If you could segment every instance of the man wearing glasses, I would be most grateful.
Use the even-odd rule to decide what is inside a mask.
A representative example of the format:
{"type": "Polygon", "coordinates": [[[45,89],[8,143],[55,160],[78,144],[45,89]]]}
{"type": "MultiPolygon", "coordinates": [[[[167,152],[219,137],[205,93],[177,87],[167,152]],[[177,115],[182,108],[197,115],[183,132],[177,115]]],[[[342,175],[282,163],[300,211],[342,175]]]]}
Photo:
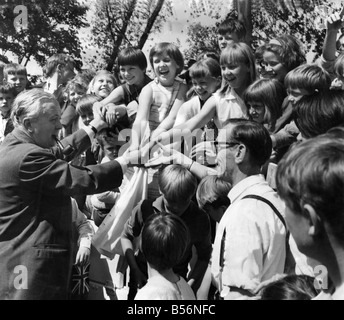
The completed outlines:
{"type": "Polygon", "coordinates": [[[223,216],[218,226],[213,249],[212,264],[212,274],[221,298],[230,300],[246,298],[251,296],[260,283],[270,279],[274,276],[284,272],[286,257],[286,229],[284,219],[284,206],[277,194],[268,184],[261,173],[261,167],[269,160],[272,150],[272,144],[270,136],[264,126],[249,120],[239,119],[230,119],[224,129],[219,130],[219,135],[215,145],[217,152],[217,161],[216,170],[204,166],[195,162],[180,153],[174,152],[160,145],[165,154],[159,159],[152,159],[148,165],[156,165],[173,161],[189,168],[198,178],[202,178],[206,175],[216,175],[232,184],[232,188],[228,196],[231,200],[231,204],[223,216]]]}

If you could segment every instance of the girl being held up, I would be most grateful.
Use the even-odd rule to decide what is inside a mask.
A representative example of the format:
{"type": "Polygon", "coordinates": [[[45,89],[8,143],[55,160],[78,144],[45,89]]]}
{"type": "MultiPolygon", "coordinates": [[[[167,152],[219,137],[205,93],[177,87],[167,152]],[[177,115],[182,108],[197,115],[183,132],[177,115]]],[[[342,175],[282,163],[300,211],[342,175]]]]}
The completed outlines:
{"type": "Polygon", "coordinates": [[[183,70],[184,62],[183,56],[178,47],[171,43],[167,43],[163,42],[156,45],[151,49],[149,58],[156,77],[155,80],[150,83],[142,89],[139,99],[139,107],[136,119],[133,125],[133,129],[136,133],[131,140],[131,149],[138,149],[142,139],[142,131],[144,133],[148,125],[151,133],[158,128],[157,132],[152,135],[155,136],[159,132],[170,129],[174,124],[179,109],[186,99],[186,93],[188,89],[187,85],[176,79],[177,75],[183,70]]]}

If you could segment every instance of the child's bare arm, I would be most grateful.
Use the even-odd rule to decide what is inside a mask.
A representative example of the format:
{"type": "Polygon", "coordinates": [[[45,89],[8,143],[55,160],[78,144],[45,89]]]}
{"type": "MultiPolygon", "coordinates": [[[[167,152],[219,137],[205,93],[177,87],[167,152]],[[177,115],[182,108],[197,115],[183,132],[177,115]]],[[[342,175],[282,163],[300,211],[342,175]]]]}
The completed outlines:
{"type": "Polygon", "coordinates": [[[328,17],[327,22],[327,27],[326,34],[323,47],[323,58],[327,61],[334,61],[336,58],[336,44],[338,31],[342,28],[343,24],[344,7],[343,9],[339,14],[338,12],[328,17]]]}
{"type": "Polygon", "coordinates": [[[133,125],[133,132],[131,140],[131,150],[137,149],[140,145],[142,137],[142,133],[146,128],[148,124],[150,108],[153,102],[153,92],[151,86],[148,85],[142,89],[139,99],[139,105],[138,110],[135,121],[133,125]]]}

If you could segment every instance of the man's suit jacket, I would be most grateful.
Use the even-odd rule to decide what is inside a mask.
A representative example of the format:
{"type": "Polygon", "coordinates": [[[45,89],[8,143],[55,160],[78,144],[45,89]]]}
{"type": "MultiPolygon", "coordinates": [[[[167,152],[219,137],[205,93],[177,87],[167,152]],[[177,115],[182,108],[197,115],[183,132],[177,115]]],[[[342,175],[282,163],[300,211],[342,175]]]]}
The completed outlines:
{"type": "MultiPolygon", "coordinates": [[[[8,135],[0,148],[0,299],[67,299],[70,281],[70,272],[72,264],[71,255],[71,241],[72,219],[71,196],[78,194],[93,194],[111,190],[121,185],[123,174],[121,166],[118,162],[114,161],[104,164],[79,168],[69,165],[62,157],[60,151],[44,149],[36,145],[30,136],[20,128],[16,128],[12,133],[8,135]]],[[[90,139],[84,130],[80,130],[65,140],[64,144],[70,143],[75,150],[73,157],[90,147],[90,139]]]]}

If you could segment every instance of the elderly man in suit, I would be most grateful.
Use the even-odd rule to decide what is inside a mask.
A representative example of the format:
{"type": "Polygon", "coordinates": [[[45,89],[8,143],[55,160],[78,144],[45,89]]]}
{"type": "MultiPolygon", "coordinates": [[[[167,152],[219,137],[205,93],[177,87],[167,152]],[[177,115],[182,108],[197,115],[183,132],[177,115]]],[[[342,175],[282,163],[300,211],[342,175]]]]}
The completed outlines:
{"type": "MultiPolygon", "coordinates": [[[[56,138],[61,127],[61,109],[53,95],[40,89],[34,89],[22,93],[15,99],[11,116],[15,126],[14,132],[7,136],[0,149],[0,299],[68,299],[68,292],[72,262],[71,238],[72,216],[71,196],[78,194],[91,194],[103,192],[120,186],[127,166],[130,162],[130,154],[104,164],[79,168],[71,166],[56,145],[56,138]]],[[[61,143],[70,146],[70,158],[84,151],[91,146],[91,142],[96,132],[107,126],[99,114],[85,129],[81,129],[61,143]]]]}

